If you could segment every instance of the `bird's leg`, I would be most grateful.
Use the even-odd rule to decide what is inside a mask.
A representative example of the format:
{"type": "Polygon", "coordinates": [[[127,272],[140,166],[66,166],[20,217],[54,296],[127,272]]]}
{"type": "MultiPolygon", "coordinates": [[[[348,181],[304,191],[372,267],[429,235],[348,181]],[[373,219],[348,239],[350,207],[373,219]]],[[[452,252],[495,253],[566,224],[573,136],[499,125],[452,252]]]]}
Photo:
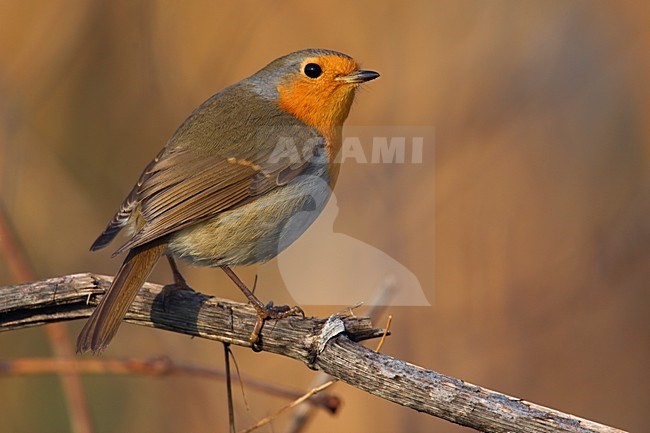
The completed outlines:
{"type": "Polygon", "coordinates": [[[163,307],[165,311],[168,311],[170,306],[171,300],[176,294],[182,291],[188,291],[195,292],[186,282],[184,278],[180,272],[172,256],[170,255],[166,255],[173,275],[174,280],[174,284],[169,284],[164,286],[161,293],[163,302],[163,307]]]}
{"type": "Polygon", "coordinates": [[[282,306],[274,306],[272,301],[265,305],[254,294],[241,280],[232,270],[229,266],[220,266],[224,271],[243,293],[248,299],[257,312],[257,320],[254,328],[249,340],[254,346],[259,340],[259,334],[262,328],[264,321],[268,319],[280,319],[299,314],[304,317],[304,312],[299,306],[290,307],[286,305],[282,306]]]}

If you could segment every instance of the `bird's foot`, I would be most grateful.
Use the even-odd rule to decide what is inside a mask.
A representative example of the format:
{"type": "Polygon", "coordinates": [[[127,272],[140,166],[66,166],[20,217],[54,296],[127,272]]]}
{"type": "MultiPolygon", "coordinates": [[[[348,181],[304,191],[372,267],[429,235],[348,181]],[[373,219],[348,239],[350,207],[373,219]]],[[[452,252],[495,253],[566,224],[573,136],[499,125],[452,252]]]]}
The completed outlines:
{"type": "Polygon", "coordinates": [[[161,293],[164,312],[169,312],[173,303],[173,299],[177,297],[181,292],[187,292],[196,293],[189,285],[185,284],[173,283],[163,286],[161,293]]]}
{"type": "Polygon", "coordinates": [[[300,307],[296,306],[291,307],[287,305],[275,306],[272,301],[265,305],[262,305],[252,302],[252,304],[255,308],[257,312],[257,317],[255,325],[250,337],[249,340],[252,344],[253,350],[258,351],[262,349],[258,346],[259,340],[259,334],[265,321],[269,319],[274,319],[276,320],[298,315],[305,317],[305,313],[300,307]]]}
{"type": "Polygon", "coordinates": [[[178,269],[175,262],[171,256],[167,255],[168,260],[171,268],[174,280],[175,282],[164,286],[161,292],[163,305],[163,309],[165,312],[169,312],[173,298],[177,296],[179,293],[188,291],[192,293],[196,293],[186,282],[184,278],[178,269]]]}
{"type": "Polygon", "coordinates": [[[274,306],[272,302],[264,305],[230,268],[229,266],[225,265],[221,267],[248,299],[257,312],[257,319],[249,340],[254,351],[262,350],[259,344],[260,340],[259,335],[265,321],[269,319],[281,319],[296,315],[301,315],[304,319],[305,315],[301,308],[296,306],[292,307],[286,306],[274,306]]]}

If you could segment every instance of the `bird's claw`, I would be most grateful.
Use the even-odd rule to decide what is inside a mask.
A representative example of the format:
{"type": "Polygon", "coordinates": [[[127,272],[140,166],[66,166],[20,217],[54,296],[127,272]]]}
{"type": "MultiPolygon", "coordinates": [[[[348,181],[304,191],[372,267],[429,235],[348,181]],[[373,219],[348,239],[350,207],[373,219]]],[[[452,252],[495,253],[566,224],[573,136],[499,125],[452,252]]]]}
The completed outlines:
{"type": "Polygon", "coordinates": [[[304,318],[305,314],[301,307],[295,306],[291,307],[287,305],[275,306],[270,302],[264,306],[256,307],[257,313],[256,323],[249,339],[250,342],[254,351],[261,351],[261,347],[258,345],[259,341],[259,335],[265,321],[269,319],[278,320],[297,315],[299,315],[304,318]]]}
{"type": "Polygon", "coordinates": [[[163,309],[166,313],[170,311],[173,299],[180,293],[190,291],[188,292],[196,293],[193,289],[183,281],[183,283],[176,282],[163,286],[161,293],[163,309]]]}

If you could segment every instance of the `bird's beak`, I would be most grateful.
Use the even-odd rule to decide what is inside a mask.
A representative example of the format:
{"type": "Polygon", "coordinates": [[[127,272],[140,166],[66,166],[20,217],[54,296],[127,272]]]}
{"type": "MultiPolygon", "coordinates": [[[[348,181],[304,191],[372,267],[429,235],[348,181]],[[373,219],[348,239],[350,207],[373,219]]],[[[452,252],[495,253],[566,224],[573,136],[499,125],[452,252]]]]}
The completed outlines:
{"type": "Polygon", "coordinates": [[[375,71],[367,70],[358,70],[349,74],[336,78],[336,80],[351,84],[358,84],[366,82],[377,78],[381,75],[375,71]]]}

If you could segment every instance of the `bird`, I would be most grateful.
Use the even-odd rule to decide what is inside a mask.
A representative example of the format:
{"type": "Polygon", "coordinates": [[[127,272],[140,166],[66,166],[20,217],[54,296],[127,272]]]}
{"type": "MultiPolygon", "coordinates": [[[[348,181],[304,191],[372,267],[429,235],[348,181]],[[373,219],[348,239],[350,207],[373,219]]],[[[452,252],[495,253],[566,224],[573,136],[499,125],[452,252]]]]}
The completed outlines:
{"type": "Polygon", "coordinates": [[[129,239],[112,255],[128,252],[111,284],[77,338],[77,352],[101,353],[112,340],[136,295],[161,257],[167,256],[174,278],[173,288],[191,290],[178,270],[175,258],[195,265],[221,268],[243,292],[257,312],[257,320],[250,337],[251,344],[259,343],[259,334],[265,320],[282,318],[303,312],[299,307],[277,306],[262,303],[230,268],[267,262],[302,234],[322,210],[339,176],[340,166],[335,160],[342,146],[342,126],[347,117],[359,86],[378,77],[380,73],[362,69],[352,57],[337,51],[311,48],[294,52],[276,59],[252,75],[215,93],[191,113],[172,135],[163,148],[146,167],[112,219],[90,248],[93,252],[105,247],[124,229],[129,239]],[[289,230],[283,228],[293,215],[305,211],[311,216],[289,230]]]}

